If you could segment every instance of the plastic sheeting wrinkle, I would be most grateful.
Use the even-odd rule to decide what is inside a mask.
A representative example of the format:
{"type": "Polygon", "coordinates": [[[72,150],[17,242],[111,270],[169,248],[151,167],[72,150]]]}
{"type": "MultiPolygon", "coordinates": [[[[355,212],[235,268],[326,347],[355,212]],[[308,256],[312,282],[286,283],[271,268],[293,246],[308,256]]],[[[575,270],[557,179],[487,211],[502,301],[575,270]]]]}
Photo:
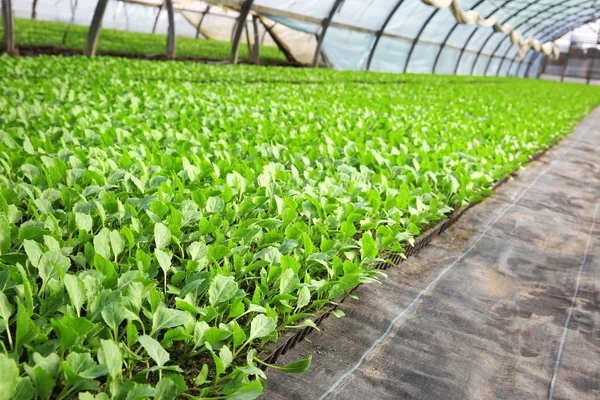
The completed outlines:
{"type": "Polygon", "coordinates": [[[444,276],[449,271],[473,250],[477,245],[508,211],[518,203],[523,197],[538,181],[542,177],[548,173],[553,168],[554,164],[570,151],[580,142],[581,138],[586,131],[582,131],[569,147],[568,147],[553,160],[550,163],[546,169],[536,176],[530,184],[520,192],[518,196],[507,206],[503,209],[500,213],[479,235],[471,246],[447,267],[414,298],[409,305],[405,308],[391,321],[386,330],[367,350],[353,367],[338,378],[330,387],[318,400],[322,400],[328,397],[347,378],[355,372],[382,341],[386,339],[397,322],[407,314],[421,298],[425,294],[431,290],[444,276]]]}

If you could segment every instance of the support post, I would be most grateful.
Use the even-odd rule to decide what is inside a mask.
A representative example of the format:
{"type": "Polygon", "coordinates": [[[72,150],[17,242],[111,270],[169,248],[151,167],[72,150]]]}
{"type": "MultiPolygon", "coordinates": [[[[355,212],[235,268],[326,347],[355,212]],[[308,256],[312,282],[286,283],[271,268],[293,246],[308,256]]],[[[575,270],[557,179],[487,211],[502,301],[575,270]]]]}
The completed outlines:
{"type": "Polygon", "coordinates": [[[3,36],[4,46],[8,54],[15,56],[17,55],[14,38],[14,21],[12,11],[12,7],[11,0],[2,0],[2,7],[3,29],[3,36]]]}
{"type": "Polygon", "coordinates": [[[537,75],[537,79],[540,79],[541,75],[546,72],[545,71],[549,60],[549,56],[543,55],[542,65],[539,70],[537,75]]]}
{"type": "Polygon", "coordinates": [[[259,18],[257,15],[253,15],[252,18],[253,24],[254,38],[253,55],[254,63],[257,65],[261,64],[260,63],[260,39],[259,35],[258,22],[259,18]]]}
{"type": "Polygon", "coordinates": [[[238,60],[238,53],[242,32],[246,24],[246,20],[252,6],[254,0],[245,0],[240,10],[238,20],[235,29],[232,44],[232,48],[230,56],[230,62],[233,64],[237,64],[238,60]]]}
{"type": "Polygon", "coordinates": [[[36,19],[36,15],[37,1],[39,0],[33,0],[32,6],[32,10],[31,19],[36,19]]]}
{"type": "Polygon", "coordinates": [[[168,28],[166,49],[166,53],[167,59],[175,59],[176,55],[176,39],[175,26],[173,5],[172,0],[165,0],[168,16],[168,28]]]}
{"type": "Polygon", "coordinates": [[[156,31],[157,26],[159,18],[163,8],[164,4],[164,2],[158,7],[158,11],[153,25],[152,31],[153,35],[156,31]]]}
{"type": "Polygon", "coordinates": [[[208,5],[207,6],[196,28],[196,33],[195,38],[197,39],[199,38],[200,30],[202,24],[204,19],[209,12],[211,7],[212,6],[208,5]]]}
{"type": "Polygon", "coordinates": [[[87,40],[84,55],[89,56],[94,56],[96,52],[96,48],[100,29],[105,10],[108,2],[108,0],[98,0],[98,1],[87,36],[87,40]]]}
{"type": "MultiPolygon", "coordinates": [[[[591,63],[586,79],[586,83],[589,85],[591,81],[592,75],[594,71],[594,67],[597,51],[598,53],[598,44],[600,44],[600,25],[598,28],[598,34],[596,43],[592,49],[594,51],[591,58],[591,63]]],[[[592,51],[591,49],[590,52],[592,51]]]]}
{"type": "Polygon", "coordinates": [[[317,45],[313,58],[312,67],[317,67],[318,61],[322,46],[324,38],[335,13],[343,1],[344,0],[336,0],[326,19],[323,21],[321,31],[319,35],[318,34],[317,45]]]}
{"type": "Polygon", "coordinates": [[[572,35],[571,35],[569,47],[565,57],[565,61],[562,69],[561,76],[561,82],[563,82],[565,77],[569,59],[570,57],[571,50],[572,44],[572,35]]]}

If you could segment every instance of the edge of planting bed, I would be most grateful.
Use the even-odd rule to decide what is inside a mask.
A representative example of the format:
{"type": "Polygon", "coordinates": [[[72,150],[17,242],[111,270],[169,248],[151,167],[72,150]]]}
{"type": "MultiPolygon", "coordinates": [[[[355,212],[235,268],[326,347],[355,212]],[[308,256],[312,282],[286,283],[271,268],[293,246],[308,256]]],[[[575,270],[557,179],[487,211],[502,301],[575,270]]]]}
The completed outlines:
{"type": "MultiPolygon", "coordinates": [[[[442,233],[461,218],[467,210],[478,204],[484,200],[480,200],[469,203],[438,222],[435,226],[426,231],[417,238],[412,246],[405,246],[406,250],[404,254],[405,258],[397,254],[387,254],[382,257],[392,262],[380,262],[371,267],[375,269],[386,270],[393,266],[399,266],[405,259],[417,253],[431,242],[434,237],[442,233]]],[[[278,340],[267,345],[263,348],[258,357],[266,363],[271,364],[275,364],[278,360],[280,355],[284,355],[312,332],[315,328],[308,326],[300,330],[284,332],[278,340]]],[[[325,306],[311,318],[317,327],[334,311],[338,308],[338,305],[344,302],[348,296],[348,294],[342,296],[336,301],[325,306]]],[[[547,148],[531,156],[523,165],[527,165],[532,162],[537,160],[549,150],[558,144],[563,139],[561,138],[547,148]]],[[[516,169],[507,177],[501,179],[494,184],[491,189],[494,192],[503,184],[516,175],[516,169]]],[[[261,364],[259,366],[262,370],[266,370],[267,366],[261,364]]],[[[350,294],[357,288],[353,288],[349,294],[350,294]]]]}

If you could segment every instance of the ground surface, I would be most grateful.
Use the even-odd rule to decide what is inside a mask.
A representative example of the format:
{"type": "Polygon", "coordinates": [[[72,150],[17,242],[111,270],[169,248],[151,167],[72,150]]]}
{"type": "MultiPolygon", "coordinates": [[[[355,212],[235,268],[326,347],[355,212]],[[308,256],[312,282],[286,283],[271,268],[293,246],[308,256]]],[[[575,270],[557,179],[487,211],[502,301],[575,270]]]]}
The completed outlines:
{"type": "Polygon", "coordinates": [[[341,306],[347,318],[328,318],[321,327],[322,332],[310,336],[279,361],[283,363],[311,354],[315,356],[309,373],[285,376],[272,370],[269,375],[265,398],[270,399],[545,399],[596,399],[600,397],[600,310],[598,306],[600,283],[600,225],[594,223],[600,192],[600,108],[579,125],[575,132],[500,188],[496,194],[470,210],[454,225],[418,254],[396,268],[388,270],[388,279],[381,284],[362,285],[356,292],[361,301],[347,299],[341,306]]]}

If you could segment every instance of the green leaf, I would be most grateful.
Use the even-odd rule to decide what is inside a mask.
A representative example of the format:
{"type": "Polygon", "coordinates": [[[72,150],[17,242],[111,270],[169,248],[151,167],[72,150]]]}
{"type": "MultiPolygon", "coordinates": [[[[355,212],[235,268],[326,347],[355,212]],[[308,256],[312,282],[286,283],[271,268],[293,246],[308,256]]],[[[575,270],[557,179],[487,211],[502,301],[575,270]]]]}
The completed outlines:
{"type": "Polygon", "coordinates": [[[178,388],[176,383],[172,379],[165,377],[156,385],[155,389],[154,400],[171,400],[175,399],[178,393],[178,388]]]}
{"type": "Polygon", "coordinates": [[[300,281],[295,272],[289,267],[281,276],[280,281],[279,294],[286,294],[290,293],[294,291],[298,285],[300,281]]]}
{"type": "Polygon", "coordinates": [[[161,330],[176,327],[184,324],[189,320],[188,315],[183,311],[167,308],[164,304],[160,304],[157,310],[153,315],[152,320],[152,327],[151,336],[153,336],[161,330]]]}
{"type": "Polygon", "coordinates": [[[224,202],[221,198],[217,197],[211,197],[207,200],[206,207],[206,211],[209,212],[221,213],[223,211],[224,207],[224,202]]]}
{"type": "Polygon", "coordinates": [[[336,310],[332,311],[332,313],[335,317],[340,318],[344,317],[345,315],[345,313],[341,310],[337,309],[339,310],[336,310]]]}
{"type": "Polygon", "coordinates": [[[169,229],[163,224],[159,222],[155,224],[154,229],[154,235],[156,248],[160,249],[164,248],[169,245],[171,238],[171,233],[169,229]]]}
{"type": "Polygon", "coordinates": [[[107,228],[103,228],[95,237],[94,235],[93,244],[95,253],[100,255],[109,261],[111,259],[110,240],[110,233],[107,228]]]}
{"type": "Polygon", "coordinates": [[[238,287],[237,283],[232,276],[216,275],[211,282],[208,293],[209,293],[209,300],[210,304],[214,306],[220,304],[229,300],[237,293],[238,287]]]}
{"type": "Polygon", "coordinates": [[[86,289],[85,285],[81,279],[75,275],[67,274],[64,278],[64,284],[72,304],[78,316],[80,316],[80,311],[82,306],[86,300],[86,289]]]}
{"type": "Polygon", "coordinates": [[[36,241],[30,240],[23,240],[23,246],[27,255],[29,260],[33,266],[37,268],[39,264],[39,261],[43,253],[42,249],[36,241]]]}
{"type": "Polygon", "coordinates": [[[213,258],[214,260],[219,261],[224,258],[230,255],[230,250],[226,247],[222,245],[211,245],[209,246],[208,247],[208,252],[209,256],[213,258]]]}
{"type": "Polygon", "coordinates": [[[369,231],[362,234],[361,247],[361,259],[375,258],[377,256],[378,252],[375,241],[369,231]]]}
{"type": "Polygon", "coordinates": [[[264,337],[272,333],[276,328],[276,324],[273,319],[262,314],[258,314],[251,322],[250,335],[248,341],[258,338],[264,337]]]}
{"type": "Polygon", "coordinates": [[[0,255],[9,252],[11,245],[11,225],[8,220],[6,215],[4,213],[0,213],[0,255]]]}
{"type": "Polygon", "coordinates": [[[15,361],[9,358],[4,354],[0,352],[0,371],[2,371],[2,377],[0,380],[0,400],[7,400],[11,399],[13,395],[17,392],[17,389],[21,380],[20,375],[19,369],[15,361]]]}
{"type": "Polygon", "coordinates": [[[171,267],[171,255],[157,248],[156,250],[155,248],[155,256],[158,262],[160,267],[163,271],[166,274],[169,270],[171,267]]]}
{"type": "Polygon", "coordinates": [[[102,349],[104,357],[104,361],[107,367],[109,374],[113,380],[121,375],[122,361],[121,355],[119,347],[117,343],[111,340],[106,340],[100,339],[102,349]]]}
{"type": "Polygon", "coordinates": [[[0,315],[7,323],[12,313],[13,315],[14,310],[13,306],[10,303],[6,295],[2,292],[0,292],[0,315]]]}
{"type": "Polygon", "coordinates": [[[252,400],[256,399],[263,394],[263,386],[261,380],[255,380],[245,385],[233,393],[228,395],[227,398],[230,400],[252,400]]]}
{"type": "Polygon", "coordinates": [[[75,215],[75,219],[77,228],[86,232],[91,232],[93,228],[93,220],[91,216],[87,214],[76,212],[75,215]]]}
{"type": "Polygon", "coordinates": [[[163,366],[169,361],[170,357],[167,351],[165,351],[158,341],[147,335],[143,335],[138,338],[139,342],[144,348],[148,354],[155,362],[159,367],[163,366]]]}
{"type": "Polygon", "coordinates": [[[50,279],[58,279],[66,273],[70,267],[70,260],[58,252],[50,251],[52,252],[47,252],[42,255],[39,262],[38,268],[40,276],[46,285],[50,279]]]}
{"type": "Polygon", "coordinates": [[[298,296],[296,304],[296,309],[300,309],[304,307],[309,304],[311,295],[309,290],[307,286],[302,286],[298,292],[298,296]]]}

